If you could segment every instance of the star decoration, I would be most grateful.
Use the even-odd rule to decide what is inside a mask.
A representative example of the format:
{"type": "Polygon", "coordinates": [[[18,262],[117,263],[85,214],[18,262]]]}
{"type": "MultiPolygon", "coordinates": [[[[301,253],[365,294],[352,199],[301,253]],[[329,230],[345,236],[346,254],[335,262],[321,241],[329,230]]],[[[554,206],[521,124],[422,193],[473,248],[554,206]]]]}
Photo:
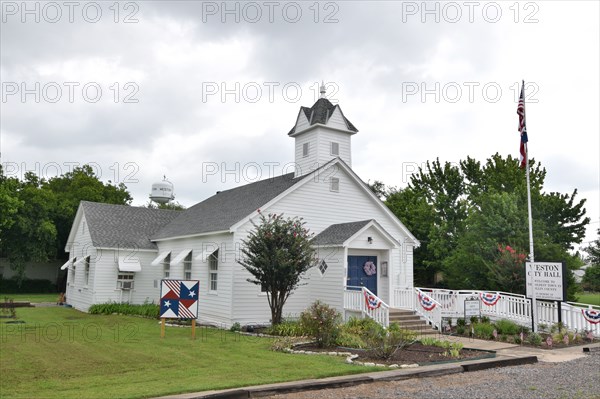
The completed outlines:
{"type": "Polygon", "coordinates": [[[190,297],[194,297],[196,295],[194,291],[190,291],[189,293],[190,297]]]}
{"type": "Polygon", "coordinates": [[[165,301],[164,304],[166,307],[170,307],[171,304],[170,301],[165,301]]]}

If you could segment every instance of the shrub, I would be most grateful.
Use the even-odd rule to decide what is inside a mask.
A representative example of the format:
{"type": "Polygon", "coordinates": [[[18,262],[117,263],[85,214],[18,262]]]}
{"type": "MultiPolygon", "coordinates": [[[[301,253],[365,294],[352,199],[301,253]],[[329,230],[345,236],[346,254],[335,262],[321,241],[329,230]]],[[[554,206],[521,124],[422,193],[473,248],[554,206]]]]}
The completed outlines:
{"type": "Polygon", "coordinates": [[[511,335],[518,334],[522,329],[519,325],[514,322],[510,320],[505,319],[501,319],[494,323],[497,330],[498,334],[509,335],[511,335]]]}
{"type": "Polygon", "coordinates": [[[350,348],[361,349],[365,349],[366,345],[363,339],[358,335],[354,334],[341,330],[338,334],[336,338],[336,344],[341,347],[350,348]]]}
{"type": "Polygon", "coordinates": [[[306,310],[300,315],[300,324],[302,329],[309,335],[315,338],[318,346],[321,347],[328,347],[335,343],[335,339],[338,331],[338,327],[341,316],[337,310],[317,300],[306,310]]]}
{"type": "Polygon", "coordinates": [[[371,350],[373,356],[379,359],[390,359],[398,350],[410,345],[416,341],[416,335],[414,332],[397,328],[390,329],[378,328],[373,328],[366,332],[364,338],[367,348],[371,350]]]}
{"type": "Polygon", "coordinates": [[[463,318],[458,318],[456,323],[457,327],[465,327],[466,325],[466,320],[463,318]]]}
{"type": "Polygon", "coordinates": [[[484,323],[483,322],[479,323],[476,323],[473,327],[474,331],[474,335],[476,338],[487,339],[492,339],[493,337],[493,332],[495,328],[494,326],[488,323],[484,323]]]}
{"type": "Polygon", "coordinates": [[[306,335],[299,321],[289,320],[285,320],[280,323],[272,326],[267,329],[267,334],[281,336],[302,336],[306,335]]]}
{"type": "MultiPolygon", "coordinates": [[[[364,335],[368,331],[373,328],[379,328],[383,329],[383,327],[373,319],[369,318],[359,318],[351,317],[347,322],[340,326],[341,330],[348,333],[353,334],[360,336],[364,335]]],[[[397,326],[397,323],[392,323],[389,328],[394,328],[391,326],[397,326]]]]}
{"type": "Polygon", "coordinates": [[[237,332],[241,331],[241,326],[239,322],[235,322],[230,328],[230,331],[233,332],[237,332]]]}
{"type": "Polygon", "coordinates": [[[482,316],[480,319],[481,323],[484,323],[489,324],[490,322],[490,318],[486,316],[482,316]]]}
{"type": "Polygon", "coordinates": [[[457,326],[456,331],[458,335],[464,335],[466,330],[466,327],[464,326],[457,326]]]}
{"type": "Polygon", "coordinates": [[[470,320],[470,324],[472,324],[472,325],[478,322],[479,318],[476,316],[471,316],[469,320],[470,320]]]}
{"type": "Polygon", "coordinates": [[[98,304],[92,305],[89,309],[89,314],[104,314],[108,315],[114,313],[128,315],[135,315],[150,318],[158,318],[160,314],[160,307],[156,304],[147,303],[140,305],[135,305],[127,303],[107,302],[109,303],[98,304]]]}
{"type": "Polygon", "coordinates": [[[528,335],[527,340],[530,344],[535,345],[541,345],[542,341],[542,336],[534,332],[528,335]]]}

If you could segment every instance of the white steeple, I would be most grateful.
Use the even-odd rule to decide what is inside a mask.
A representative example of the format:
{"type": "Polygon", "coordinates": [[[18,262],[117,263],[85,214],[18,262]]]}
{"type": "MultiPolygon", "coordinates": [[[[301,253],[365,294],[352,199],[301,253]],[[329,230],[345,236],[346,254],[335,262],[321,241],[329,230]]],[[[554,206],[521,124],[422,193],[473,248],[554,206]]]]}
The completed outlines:
{"type": "Polygon", "coordinates": [[[295,139],[295,153],[296,177],[309,173],[335,158],[338,157],[351,167],[351,136],[359,132],[356,128],[344,115],[339,105],[333,105],[326,97],[326,88],[323,81],[320,87],[320,98],[310,107],[301,107],[297,117],[295,125],[287,135],[295,139]]]}

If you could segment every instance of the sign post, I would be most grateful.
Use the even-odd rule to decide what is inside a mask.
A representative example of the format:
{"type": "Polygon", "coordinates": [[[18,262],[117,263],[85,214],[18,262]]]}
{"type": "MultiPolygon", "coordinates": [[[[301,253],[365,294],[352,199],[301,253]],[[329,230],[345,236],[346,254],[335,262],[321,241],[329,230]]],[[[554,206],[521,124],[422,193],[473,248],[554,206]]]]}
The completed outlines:
{"type": "MultiPolygon", "coordinates": [[[[561,302],[565,300],[566,296],[566,266],[564,262],[526,262],[526,296],[532,299],[532,306],[535,306],[536,299],[558,302],[558,321],[562,322],[561,307],[561,302]]],[[[535,307],[532,311],[532,321],[535,332],[537,324],[534,314],[535,307]]]]}
{"type": "Polygon", "coordinates": [[[472,317],[480,317],[480,301],[478,297],[471,297],[464,300],[464,315],[465,321],[470,319],[472,317]]]}
{"type": "Polygon", "coordinates": [[[199,280],[185,280],[163,279],[161,283],[160,310],[161,326],[161,339],[165,336],[165,318],[188,319],[192,319],[192,339],[195,339],[195,332],[196,320],[198,316],[198,302],[199,280]]]}

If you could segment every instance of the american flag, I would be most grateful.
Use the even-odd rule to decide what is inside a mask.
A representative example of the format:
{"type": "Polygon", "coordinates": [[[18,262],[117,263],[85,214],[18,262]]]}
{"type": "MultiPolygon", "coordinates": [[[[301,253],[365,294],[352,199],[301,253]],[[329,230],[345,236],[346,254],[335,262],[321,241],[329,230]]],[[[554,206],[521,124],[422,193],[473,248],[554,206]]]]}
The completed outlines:
{"type": "Polygon", "coordinates": [[[199,280],[177,280],[164,279],[161,282],[160,318],[187,318],[194,319],[198,317],[198,298],[199,280]]]}
{"type": "Polygon", "coordinates": [[[520,143],[520,167],[525,169],[527,161],[527,147],[528,139],[526,127],[525,107],[524,84],[524,80],[522,83],[522,87],[518,104],[517,113],[519,116],[519,122],[518,129],[520,133],[521,138],[520,143]]]}

